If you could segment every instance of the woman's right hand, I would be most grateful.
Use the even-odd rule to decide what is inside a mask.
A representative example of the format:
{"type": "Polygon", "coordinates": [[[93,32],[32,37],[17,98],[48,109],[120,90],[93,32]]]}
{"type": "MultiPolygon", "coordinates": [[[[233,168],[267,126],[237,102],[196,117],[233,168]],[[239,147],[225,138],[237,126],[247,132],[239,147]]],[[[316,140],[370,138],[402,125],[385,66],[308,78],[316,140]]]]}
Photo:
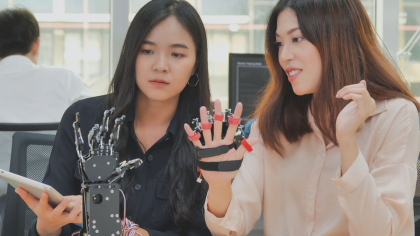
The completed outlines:
{"type": "MultiPolygon", "coordinates": [[[[223,122],[214,120],[214,135],[212,139],[211,130],[203,130],[203,134],[205,142],[204,147],[199,140],[193,142],[195,146],[204,149],[217,147],[223,145],[229,145],[233,143],[238,125],[230,124],[224,139],[221,138],[222,134],[222,126],[223,122]]],[[[223,172],[217,171],[208,171],[202,170],[202,174],[204,178],[209,185],[213,189],[217,186],[228,185],[230,186],[232,180],[236,175],[238,171],[223,172]]],[[[202,159],[200,160],[204,162],[217,162],[242,159],[246,151],[246,149],[241,145],[237,150],[233,149],[229,150],[226,154],[202,159]]],[[[206,107],[200,107],[200,118],[202,123],[205,124],[209,123],[207,116],[207,111],[206,107]]],[[[238,103],[234,111],[233,117],[237,119],[241,118],[242,108],[242,104],[238,103]]],[[[219,100],[215,100],[214,105],[216,114],[222,114],[221,104],[219,100]]],[[[184,124],[184,128],[187,134],[190,136],[194,135],[194,132],[188,124],[184,124]]],[[[250,138],[246,141],[252,146],[258,143],[258,138],[250,138]]]]}
{"type": "MultiPolygon", "coordinates": [[[[207,206],[207,210],[219,218],[224,217],[228,209],[232,196],[232,192],[231,183],[239,170],[226,172],[201,170],[204,178],[209,185],[207,206]]],[[[235,134],[237,130],[238,125],[230,124],[224,139],[221,138],[222,134],[222,128],[223,122],[221,121],[214,120],[214,134],[212,139],[211,130],[203,130],[203,134],[205,142],[204,147],[199,140],[193,142],[196,147],[203,148],[212,148],[224,145],[229,145],[233,143],[235,134]]],[[[237,150],[233,149],[229,150],[227,153],[217,156],[200,159],[204,162],[217,162],[234,160],[238,160],[242,159],[246,151],[246,149],[241,145],[237,150]]],[[[209,122],[207,116],[207,111],[205,107],[200,107],[200,117],[203,124],[207,124],[209,122]]],[[[239,119],[242,112],[242,104],[238,102],[233,115],[234,118],[239,119]]],[[[215,100],[215,114],[222,114],[221,104],[219,100],[215,100]]],[[[190,136],[194,135],[194,132],[188,124],[185,124],[184,127],[188,135],[190,136]]],[[[258,138],[249,138],[247,141],[249,145],[253,146],[258,142],[258,138]]]]}
{"type": "Polygon", "coordinates": [[[40,200],[33,197],[21,188],[17,188],[15,191],[25,202],[32,211],[36,214],[38,218],[36,227],[37,231],[40,236],[55,236],[60,235],[63,226],[72,223],[82,223],[83,219],[82,208],[82,195],[72,196],[65,196],[64,200],[60,204],[54,208],[51,207],[48,202],[48,193],[43,192],[40,200]],[[71,202],[74,206],[70,213],[64,211],[70,202],[71,202]]]}

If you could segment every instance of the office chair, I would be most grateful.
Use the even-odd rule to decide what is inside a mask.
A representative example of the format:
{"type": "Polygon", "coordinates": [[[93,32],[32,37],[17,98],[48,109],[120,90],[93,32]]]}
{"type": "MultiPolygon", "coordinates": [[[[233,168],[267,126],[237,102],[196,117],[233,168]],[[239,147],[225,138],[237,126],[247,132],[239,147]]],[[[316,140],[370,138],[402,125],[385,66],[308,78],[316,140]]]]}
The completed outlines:
{"type": "Polygon", "coordinates": [[[420,155],[419,153],[419,158],[417,164],[417,178],[415,194],[413,202],[414,217],[415,227],[415,234],[416,236],[420,236],[420,155]]]}
{"type": "MultiPolygon", "coordinates": [[[[13,136],[11,158],[9,171],[38,181],[42,182],[47,168],[55,136],[51,134],[46,134],[23,132],[16,132],[13,136]]],[[[7,235],[22,236],[27,235],[29,229],[36,216],[26,205],[24,201],[15,193],[14,188],[9,185],[7,191],[7,195],[0,196],[0,212],[3,217],[2,230],[2,235],[7,235]]],[[[39,124],[8,124],[0,123],[0,131],[9,131],[24,130],[35,131],[56,130],[59,123],[39,124]]]]}

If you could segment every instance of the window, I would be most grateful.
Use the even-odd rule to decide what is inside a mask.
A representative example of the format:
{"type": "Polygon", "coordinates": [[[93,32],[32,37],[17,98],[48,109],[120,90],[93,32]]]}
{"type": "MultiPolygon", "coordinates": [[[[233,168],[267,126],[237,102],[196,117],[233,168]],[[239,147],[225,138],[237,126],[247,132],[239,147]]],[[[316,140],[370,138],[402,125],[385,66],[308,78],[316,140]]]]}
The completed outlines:
{"type": "Polygon", "coordinates": [[[420,99],[420,32],[418,32],[420,27],[420,2],[417,0],[400,0],[399,27],[399,50],[400,54],[399,59],[399,64],[402,72],[407,80],[410,84],[412,92],[420,99]],[[410,39],[412,41],[409,43],[410,39]]]}

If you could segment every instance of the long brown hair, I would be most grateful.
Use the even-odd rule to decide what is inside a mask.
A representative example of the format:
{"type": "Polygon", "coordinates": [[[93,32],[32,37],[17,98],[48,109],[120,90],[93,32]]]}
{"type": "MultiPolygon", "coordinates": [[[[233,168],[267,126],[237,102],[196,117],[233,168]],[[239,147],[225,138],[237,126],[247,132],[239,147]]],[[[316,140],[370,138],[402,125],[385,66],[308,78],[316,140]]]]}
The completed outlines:
{"type": "Polygon", "coordinates": [[[395,98],[402,98],[412,101],[419,111],[420,105],[412,95],[395,64],[389,60],[389,53],[382,49],[376,37],[374,29],[360,0],[280,0],[273,9],[268,19],[265,43],[265,55],[267,64],[271,74],[270,80],[254,114],[258,119],[258,127],[265,146],[283,155],[284,148],[280,140],[281,134],[290,143],[299,141],[302,136],[312,131],[308,118],[308,109],[310,108],[316,124],[325,137],[338,145],[336,134],[336,119],[339,113],[348,102],[335,98],[336,93],[345,86],[358,83],[362,80],[366,81],[368,90],[373,99],[377,101],[395,98]],[[296,13],[300,29],[304,37],[316,47],[321,57],[322,63],[322,75],[321,84],[316,94],[298,96],[293,91],[286,74],[279,63],[278,48],[275,44],[278,15],[286,8],[290,8],[296,13]]]}

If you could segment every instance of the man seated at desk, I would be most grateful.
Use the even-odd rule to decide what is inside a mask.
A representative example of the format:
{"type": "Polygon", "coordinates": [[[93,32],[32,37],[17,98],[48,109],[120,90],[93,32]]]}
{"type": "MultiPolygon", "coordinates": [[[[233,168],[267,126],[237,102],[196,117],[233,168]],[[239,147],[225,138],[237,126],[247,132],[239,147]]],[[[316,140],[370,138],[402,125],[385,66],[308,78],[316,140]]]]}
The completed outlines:
{"type": "MultiPolygon", "coordinates": [[[[36,65],[39,51],[40,41],[40,32],[38,23],[33,14],[28,10],[24,8],[13,8],[0,11],[0,110],[0,123],[44,123],[59,122],[64,112],[69,105],[80,99],[91,97],[92,95],[88,87],[81,78],[70,70],[58,67],[36,65]]],[[[9,170],[12,136],[14,132],[0,132],[0,169],[9,170]]],[[[0,196],[6,193],[7,185],[6,181],[0,180],[0,196]]],[[[1,211],[4,206],[0,206],[1,211]]]]}

